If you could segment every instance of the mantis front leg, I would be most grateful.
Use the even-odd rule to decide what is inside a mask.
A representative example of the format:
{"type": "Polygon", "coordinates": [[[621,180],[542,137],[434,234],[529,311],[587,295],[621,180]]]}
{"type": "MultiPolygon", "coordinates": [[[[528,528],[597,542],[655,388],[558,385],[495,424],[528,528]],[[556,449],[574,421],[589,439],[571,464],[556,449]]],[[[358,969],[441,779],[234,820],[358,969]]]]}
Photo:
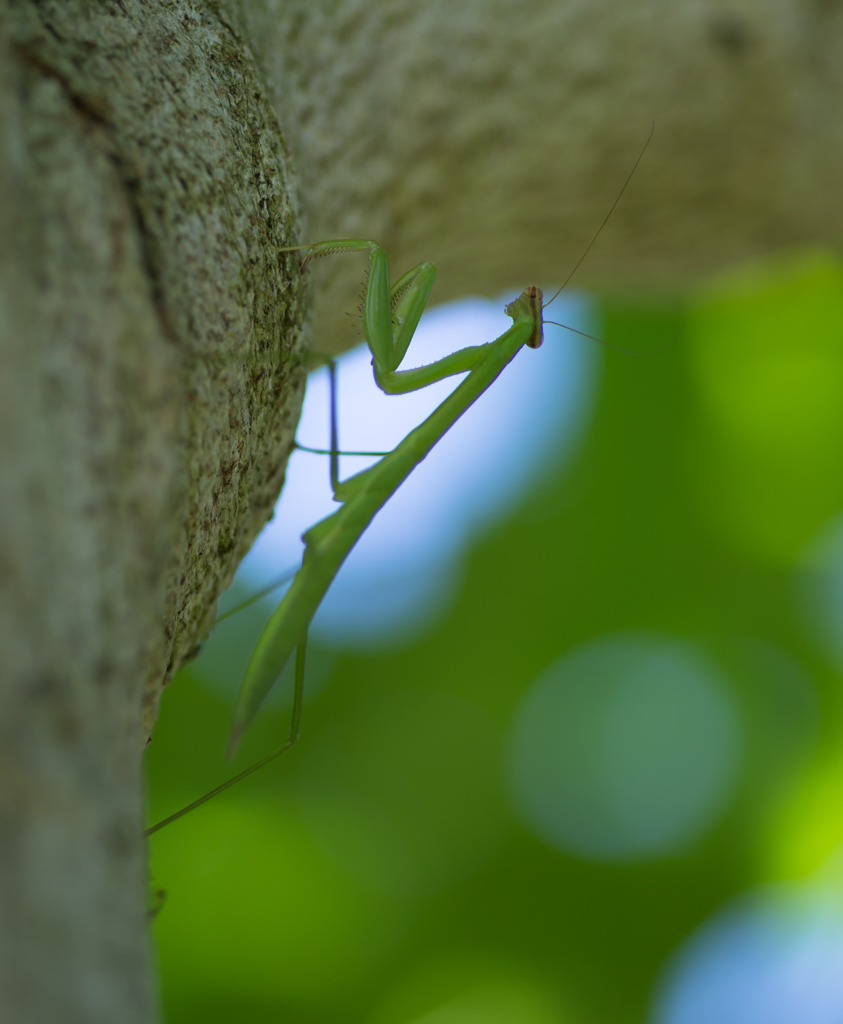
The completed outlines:
{"type": "Polygon", "coordinates": [[[420,263],[391,286],[386,253],[378,243],[363,239],[339,239],[299,248],[306,250],[302,263],[302,271],[312,259],[334,254],[368,251],[370,258],[369,277],[363,301],[362,322],[364,336],[371,352],[376,383],[387,394],[396,395],[415,391],[451,376],[471,371],[488,349],[490,345],[468,346],[431,364],[406,371],[399,370],[419,323],[435,281],[436,269],[431,263],[420,263]]]}

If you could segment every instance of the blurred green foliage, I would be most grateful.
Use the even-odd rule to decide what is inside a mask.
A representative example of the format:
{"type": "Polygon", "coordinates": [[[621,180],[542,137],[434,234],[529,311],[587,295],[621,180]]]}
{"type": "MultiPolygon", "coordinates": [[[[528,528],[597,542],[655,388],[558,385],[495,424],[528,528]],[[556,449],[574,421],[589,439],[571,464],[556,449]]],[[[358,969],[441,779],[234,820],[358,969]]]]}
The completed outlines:
{"type": "MultiPolygon", "coordinates": [[[[839,672],[816,645],[796,596],[800,557],[813,538],[843,507],[843,269],[831,256],[813,251],[739,268],[675,307],[603,301],[603,337],[640,351],[679,339],[650,359],[605,352],[594,420],[572,466],[543,480],[505,524],[475,541],[458,598],[437,627],[407,648],[374,655],[313,652],[325,684],[307,702],[301,743],[260,774],[151,838],[151,874],[168,896],[155,920],[165,1009],[169,1024],[323,1024],[632,1024],[647,1021],[660,970],[683,940],[732,896],[764,881],[809,876],[842,841],[843,761],[835,754],[840,728],[839,672]],[[670,855],[627,863],[590,862],[551,847],[530,832],[513,803],[506,769],[513,718],[535,678],[560,656],[595,638],[638,630],[690,640],[720,667],[732,690],[743,738],[738,782],[726,809],[700,839],[670,855]]],[[[182,671],[166,694],[148,760],[151,822],[232,774],[222,756],[231,704],[201,680],[201,662],[182,671]]],[[[263,754],[286,731],[284,702],[269,707],[249,736],[234,768],[263,754]]],[[[261,622],[244,615],[230,642],[246,650],[261,622]]]]}

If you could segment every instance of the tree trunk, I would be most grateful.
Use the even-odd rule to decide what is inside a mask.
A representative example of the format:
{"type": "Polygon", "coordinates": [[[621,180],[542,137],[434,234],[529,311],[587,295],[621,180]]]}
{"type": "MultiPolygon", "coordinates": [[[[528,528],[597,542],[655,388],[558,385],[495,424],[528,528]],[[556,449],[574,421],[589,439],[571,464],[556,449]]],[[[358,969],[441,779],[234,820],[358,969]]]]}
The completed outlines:
{"type": "MultiPolygon", "coordinates": [[[[593,286],[675,290],[725,263],[783,245],[841,241],[843,217],[837,193],[843,140],[835,114],[841,99],[840,4],[735,0],[715,7],[672,0],[426,0],[263,0],[193,3],[183,0],[0,0],[0,716],[0,1018],[20,1024],[145,1024],[154,1018],[146,940],[139,752],[150,734],[161,690],[210,624],[216,599],[271,511],[280,489],[303,393],[307,303],[295,256],[278,257],[278,247],[326,237],[372,236],[386,245],[399,268],[424,258],[440,265],[437,299],[564,278],[611,206],[651,127],[657,132],[635,179],[578,280],[593,286]],[[302,217],[290,151],[301,176],[302,217]]],[[[315,325],[315,347],[337,352],[358,340],[339,315],[354,302],[363,268],[352,260],[322,261],[315,325]]]]}
{"type": "Polygon", "coordinates": [[[151,1019],[139,757],[153,724],[160,689],[195,645],[219,594],[272,509],[283,479],[303,392],[303,304],[297,265],[289,276],[275,249],[295,241],[296,213],[290,165],[279,126],[242,39],[223,19],[186,3],[154,4],[63,0],[7,7],[2,55],[0,169],[2,535],[2,804],[0,808],[0,1018],[18,1024],[140,1024],[151,1019]]]}

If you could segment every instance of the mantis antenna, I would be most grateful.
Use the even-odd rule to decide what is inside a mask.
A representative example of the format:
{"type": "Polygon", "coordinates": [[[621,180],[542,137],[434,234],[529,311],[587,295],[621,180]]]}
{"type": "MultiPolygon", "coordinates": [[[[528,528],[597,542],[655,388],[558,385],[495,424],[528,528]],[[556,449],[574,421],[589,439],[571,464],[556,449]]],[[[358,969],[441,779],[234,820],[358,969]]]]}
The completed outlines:
{"type": "Polygon", "coordinates": [[[642,158],[652,139],[655,129],[654,121],[647,139],[626,180],[616,198],[597,231],[580,257],[566,278],[548,302],[544,304],[543,308],[549,306],[565,288],[581,265],[596,242],[619,203],[626,189],[633,177],[642,158]]]}

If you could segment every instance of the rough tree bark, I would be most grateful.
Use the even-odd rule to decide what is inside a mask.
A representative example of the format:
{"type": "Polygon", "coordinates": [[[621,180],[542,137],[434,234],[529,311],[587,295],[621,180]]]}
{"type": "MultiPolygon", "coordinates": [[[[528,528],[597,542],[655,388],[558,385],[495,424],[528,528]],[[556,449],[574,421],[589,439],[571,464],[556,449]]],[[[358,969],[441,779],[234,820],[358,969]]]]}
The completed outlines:
{"type": "MultiPolygon", "coordinates": [[[[281,485],[303,391],[307,298],[293,258],[278,259],[277,248],[297,240],[357,234],[382,240],[400,265],[429,258],[440,266],[438,299],[564,276],[610,205],[654,119],[658,133],[632,189],[580,280],[600,287],[675,289],[724,263],[782,245],[842,240],[843,210],[837,195],[843,136],[834,114],[843,98],[843,7],[835,0],[520,0],[251,0],[199,3],[186,0],[0,0],[0,910],[0,1018],[22,1024],[140,1024],[154,1019],[146,944],[139,752],[150,733],[161,689],[207,628],[218,595],[270,512],[281,485]]],[[[337,314],[354,303],[361,267],[327,260],[317,292],[316,347],[336,352],[356,340],[337,314]]]]}
{"type": "Polygon", "coordinates": [[[17,1022],[142,1022],[151,1019],[138,758],[152,725],[160,689],[194,645],[218,594],[271,510],[281,483],[303,392],[303,305],[298,274],[287,275],[275,249],[294,239],[297,219],[289,159],[275,115],[244,43],[221,16],[190,4],[62,2],[8,5],[0,64],[2,211],[2,528],[0,893],[0,1018],[17,1022]]]}

